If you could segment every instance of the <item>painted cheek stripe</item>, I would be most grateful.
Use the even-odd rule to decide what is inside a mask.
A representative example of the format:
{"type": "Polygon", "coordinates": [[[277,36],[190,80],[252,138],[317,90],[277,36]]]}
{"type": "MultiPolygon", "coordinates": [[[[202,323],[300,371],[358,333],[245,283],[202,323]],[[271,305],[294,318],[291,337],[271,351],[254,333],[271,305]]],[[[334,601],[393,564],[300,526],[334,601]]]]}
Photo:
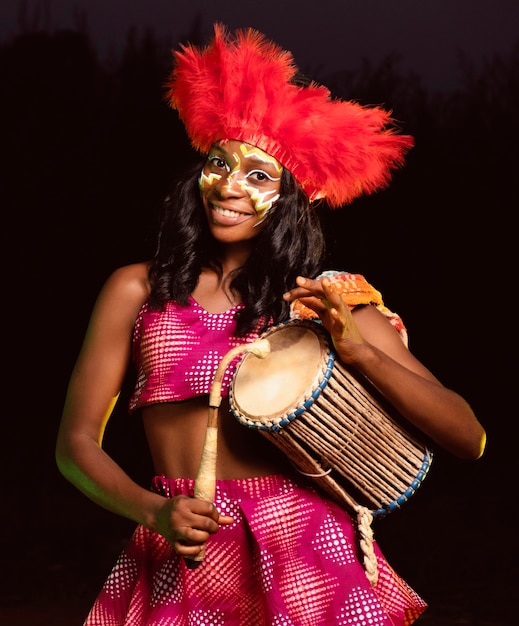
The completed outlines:
{"type": "Polygon", "coordinates": [[[202,171],[199,178],[199,186],[201,190],[205,190],[208,186],[209,187],[213,185],[220,180],[221,180],[222,176],[215,173],[211,173],[207,175],[202,171]]]}

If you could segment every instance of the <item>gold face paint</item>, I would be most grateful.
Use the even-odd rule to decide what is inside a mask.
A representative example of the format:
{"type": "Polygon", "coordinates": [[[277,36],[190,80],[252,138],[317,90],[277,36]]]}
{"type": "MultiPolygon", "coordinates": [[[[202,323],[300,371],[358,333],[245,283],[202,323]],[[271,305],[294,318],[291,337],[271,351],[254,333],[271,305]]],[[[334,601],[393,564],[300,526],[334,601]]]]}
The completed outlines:
{"type": "Polygon", "coordinates": [[[283,168],[278,161],[260,149],[245,143],[240,143],[239,147],[240,153],[234,151],[228,154],[217,143],[210,153],[199,178],[200,191],[205,192],[213,185],[221,184],[231,187],[234,183],[245,193],[249,195],[253,207],[262,223],[268,212],[279,198],[279,187],[283,168]]]}
{"type": "Polygon", "coordinates": [[[211,173],[207,176],[203,169],[199,178],[199,187],[202,192],[214,184],[222,178],[220,174],[211,173]]]}

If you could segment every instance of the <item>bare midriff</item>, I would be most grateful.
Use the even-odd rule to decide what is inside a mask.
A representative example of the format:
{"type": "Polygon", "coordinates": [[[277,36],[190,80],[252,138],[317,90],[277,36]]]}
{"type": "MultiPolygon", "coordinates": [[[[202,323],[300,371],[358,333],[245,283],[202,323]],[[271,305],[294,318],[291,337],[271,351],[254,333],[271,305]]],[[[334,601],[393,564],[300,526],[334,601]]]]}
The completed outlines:
{"type": "MultiPolygon", "coordinates": [[[[196,478],[202,453],[209,410],[208,397],[204,396],[180,402],[154,404],[142,410],[144,426],[156,474],[169,477],[196,478]]],[[[288,461],[284,455],[258,431],[242,425],[230,411],[227,400],[223,400],[218,414],[218,441],[216,479],[234,479],[268,475],[287,471],[288,461]]]]}

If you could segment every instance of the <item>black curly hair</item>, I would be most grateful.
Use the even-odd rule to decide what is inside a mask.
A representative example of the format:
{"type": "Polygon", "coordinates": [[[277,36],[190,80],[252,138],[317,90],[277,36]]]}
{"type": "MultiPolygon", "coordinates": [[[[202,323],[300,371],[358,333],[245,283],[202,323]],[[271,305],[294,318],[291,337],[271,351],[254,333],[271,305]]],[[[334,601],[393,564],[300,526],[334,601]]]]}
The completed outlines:
{"type": "MultiPolygon", "coordinates": [[[[285,169],[282,176],[279,200],[269,214],[260,233],[252,240],[252,251],[245,264],[230,274],[228,285],[231,291],[239,294],[245,306],[237,315],[237,334],[242,337],[260,325],[260,331],[287,319],[289,306],[281,297],[283,293],[293,287],[297,275],[315,276],[322,268],[325,252],[325,241],[319,217],[314,207],[310,207],[308,197],[290,172],[285,169]]],[[[150,280],[151,284],[150,307],[161,309],[168,300],[173,300],[186,305],[188,297],[194,290],[203,269],[212,269],[222,278],[223,273],[219,258],[220,243],[215,240],[210,233],[199,192],[198,179],[203,163],[196,164],[176,185],[164,202],[156,252],[150,265],[150,280]]]]}

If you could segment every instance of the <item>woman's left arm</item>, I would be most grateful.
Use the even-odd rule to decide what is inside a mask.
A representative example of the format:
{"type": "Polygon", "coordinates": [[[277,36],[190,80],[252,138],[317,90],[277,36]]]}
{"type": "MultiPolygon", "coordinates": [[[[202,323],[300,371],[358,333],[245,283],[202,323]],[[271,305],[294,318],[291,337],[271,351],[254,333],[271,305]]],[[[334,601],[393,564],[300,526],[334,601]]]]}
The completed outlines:
{"type": "Polygon", "coordinates": [[[341,298],[330,286],[329,279],[314,280],[300,277],[297,281],[298,287],[285,294],[286,301],[298,299],[317,313],[331,336],[338,356],[342,362],[353,367],[369,380],[404,417],[450,453],[463,459],[478,459],[483,453],[487,436],[470,406],[459,394],[441,384],[437,378],[407,349],[397,332],[384,315],[371,305],[363,306],[350,311],[341,298]]]}

